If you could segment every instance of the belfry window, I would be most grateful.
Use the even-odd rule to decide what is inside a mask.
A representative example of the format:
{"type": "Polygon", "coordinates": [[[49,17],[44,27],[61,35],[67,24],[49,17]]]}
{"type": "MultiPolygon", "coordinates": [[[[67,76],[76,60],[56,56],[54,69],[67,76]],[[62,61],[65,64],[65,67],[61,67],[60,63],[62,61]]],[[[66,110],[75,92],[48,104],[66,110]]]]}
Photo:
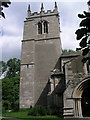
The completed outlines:
{"type": "Polygon", "coordinates": [[[38,25],[38,34],[42,34],[42,23],[39,22],[38,25]]]}
{"type": "Polygon", "coordinates": [[[48,33],[48,24],[45,20],[44,25],[44,33],[48,33]]]}
{"type": "Polygon", "coordinates": [[[38,34],[48,33],[48,22],[44,20],[40,21],[38,23],[38,34]]]}

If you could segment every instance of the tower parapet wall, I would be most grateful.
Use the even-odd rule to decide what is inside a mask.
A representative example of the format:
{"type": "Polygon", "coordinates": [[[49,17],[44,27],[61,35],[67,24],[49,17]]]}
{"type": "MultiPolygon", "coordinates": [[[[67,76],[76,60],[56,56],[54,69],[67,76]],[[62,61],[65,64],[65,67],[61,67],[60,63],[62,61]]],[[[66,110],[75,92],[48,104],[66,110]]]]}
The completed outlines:
{"type": "Polygon", "coordinates": [[[27,19],[38,17],[39,17],[43,16],[41,17],[46,16],[44,17],[49,16],[56,14],[58,15],[58,11],[57,4],[55,1],[55,6],[53,10],[50,10],[44,11],[44,7],[42,2],[41,6],[41,10],[38,14],[38,12],[34,12],[32,13],[30,9],[30,4],[28,7],[28,14],[27,19]]]}
{"type": "Polygon", "coordinates": [[[38,13],[38,12],[29,13],[27,17],[27,19],[38,17],[43,16],[41,17],[45,16],[43,17],[55,15],[59,15],[58,11],[52,10],[54,11],[48,10],[45,12],[46,11],[42,12],[38,13]]]}

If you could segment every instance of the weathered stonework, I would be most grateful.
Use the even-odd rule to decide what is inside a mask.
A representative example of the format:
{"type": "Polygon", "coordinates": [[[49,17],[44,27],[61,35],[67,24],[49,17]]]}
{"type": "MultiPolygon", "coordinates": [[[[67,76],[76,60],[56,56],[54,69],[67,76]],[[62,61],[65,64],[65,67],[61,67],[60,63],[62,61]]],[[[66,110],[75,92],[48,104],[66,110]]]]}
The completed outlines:
{"type": "MultiPolygon", "coordinates": [[[[42,11],[39,13],[30,13],[30,9],[28,12],[28,17],[27,17],[25,22],[24,23],[24,31],[22,45],[22,51],[21,66],[20,85],[20,108],[28,108],[37,104],[39,104],[47,106],[47,87],[48,81],[51,75],[51,71],[56,68],[57,68],[56,64],[58,64],[57,62],[61,55],[62,50],[61,45],[60,34],[60,30],[59,25],[60,27],[59,20],[59,14],[57,10],[57,8],[56,8],[52,11],[48,11],[46,12],[42,11]],[[44,29],[42,25],[42,34],[38,34],[38,23],[40,22],[44,23],[42,22],[47,21],[48,25],[48,33],[44,33],[44,29]]],[[[59,66],[58,67],[59,69],[59,66]]]]}
{"type": "MultiPolygon", "coordinates": [[[[62,62],[62,64],[65,68],[65,74],[66,88],[63,94],[64,100],[64,106],[63,110],[64,108],[63,115],[66,117],[82,117],[81,103],[81,99],[82,95],[81,97],[78,95],[82,93],[78,91],[78,94],[75,98],[76,90],[75,91],[76,87],[78,90],[77,86],[82,83],[87,76],[88,76],[87,72],[87,68],[85,64],[84,66],[82,62],[81,63],[82,57],[72,54],[74,55],[71,55],[61,56],[62,62]]],[[[89,86],[84,86],[87,87],[89,86]]],[[[88,78],[87,80],[89,80],[88,78]]],[[[84,89],[83,90],[84,92],[84,89]]]]}

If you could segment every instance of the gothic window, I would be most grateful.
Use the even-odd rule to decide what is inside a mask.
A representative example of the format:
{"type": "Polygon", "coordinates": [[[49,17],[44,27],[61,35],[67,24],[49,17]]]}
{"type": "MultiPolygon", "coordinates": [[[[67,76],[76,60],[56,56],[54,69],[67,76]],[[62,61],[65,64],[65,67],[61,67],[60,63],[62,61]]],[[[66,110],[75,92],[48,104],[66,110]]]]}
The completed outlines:
{"type": "Polygon", "coordinates": [[[40,21],[38,24],[38,34],[42,34],[42,23],[40,21]]]}
{"type": "Polygon", "coordinates": [[[48,33],[48,24],[46,20],[44,23],[44,33],[48,33]]]}
{"type": "Polygon", "coordinates": [[[38,34],[48,33],[48,22],[46,21],[40,21],[38,24],[38,34]]]}

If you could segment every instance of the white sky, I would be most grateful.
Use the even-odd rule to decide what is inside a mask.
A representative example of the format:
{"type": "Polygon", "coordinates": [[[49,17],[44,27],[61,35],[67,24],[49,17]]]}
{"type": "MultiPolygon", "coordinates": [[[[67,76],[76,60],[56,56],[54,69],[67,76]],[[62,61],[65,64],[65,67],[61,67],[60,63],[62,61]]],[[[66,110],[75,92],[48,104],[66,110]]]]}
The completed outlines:
{"type": "MultiPolygon", "coordinates": [[[[4,8],[5,16],[6,14],[6,19],[0,19],[0,53],[2,50],[2,54],[1,53],[0,56],[0,60],[1,58],[1,54],[2,56],[2,60],[6,61],[10,58],[14,58],[15,57],[20,58],[21,54],[21,41],[23,38],[23,31],[24,21],[27,16],[27,12],[28,4],[32,5],[31,6],[31,11],[33,12],[37,11],[38,13],[40,10],[42,0],[40,0],[37,2],[34,0],[33,1],[33,2],[30,0],[11,0],[11,4],[9,8],[4,8]],[[27,2],[28,1],[30,2],[27,2]]],[[[80,19],[76,16],[78,16],[78,13],[83,13],[83,11],[87,11],[88,9],[87,2],[89,1],[83,0],[73,0],[73,3],[72,0],[66,0],[63,2],[62,2],[63,0],[57,0],[58,10],[60,14],[60,27],[62,32],[60,33],[62,45],[63,50],[64,49],[71,49],[75,50],[78,46],[78,42],[76,39],[75,31],[79,28],[80,19]]],[[[49,9],[53,10],[54,8],[54,0],[44,0],[44,6],[45,12],[48,8],[49,9]],[[51,1],[53,2],[50,2],[51,1]]]]}

